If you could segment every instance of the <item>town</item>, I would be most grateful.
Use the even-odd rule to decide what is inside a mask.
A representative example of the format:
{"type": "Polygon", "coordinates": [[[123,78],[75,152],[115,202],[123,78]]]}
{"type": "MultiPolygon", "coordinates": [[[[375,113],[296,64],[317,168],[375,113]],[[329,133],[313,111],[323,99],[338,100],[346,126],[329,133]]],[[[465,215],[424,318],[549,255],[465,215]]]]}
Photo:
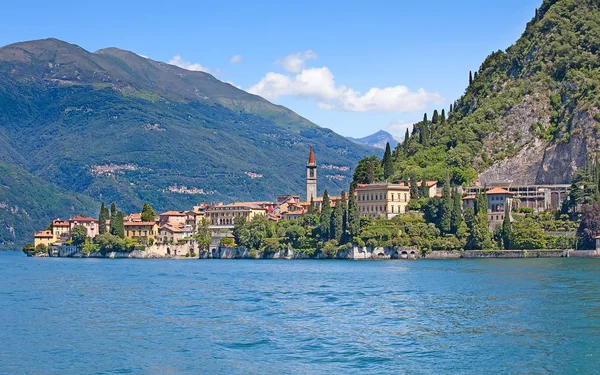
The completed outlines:
{"type": "MultiPolygon", "coordinates": [[[[112,204],[110,210],[103,204],[98,218],[76,216],[67,220],[56,219],[45,229],[34,234],[33,244],[25,245],[23,251],[29,255],[46,256],[80,256],[121,252],[143,251],[152,257],[179,257],[194,258],[224,248],[245,247],[250,257],[256,257],[256,251],[273,252],[285,249],[285,253],[304,248],[307,256],[335,257],[352,249],[369,247],[372,254],[376,247],[395,247],[402,249],[389,256],[399,256],[434,250],[462,250],[469,247],[466,232],[473,231],[472,224],[467,227],[464,222],[470,215],[472,223],[480,207],[484,207],[486,234],[479,244],[471,244],[471,248],[485,250],[502,248],[510,249],[508,228],[515,220],[514,215],[535,215],[548,219],[551,212],[557,212],[568,203],[571,185],[516,186],[507,181],[492,181],[489,186],[455,187],[451,189],[448,182],[441,187],[439,181],[376,182],[352,185],[349,193],[343,192],[340,196],[317,195],[317,165],[313,148],[310,147],[306,171],[306,193],[304,201],[299,195],[279,195],[275,201],[241,202],[208,204],[202,203],[186,211],[169,211],[156,214],[150,205],[144,205],[142,212],[125,215],[112,204]],[[394,234],[395,227],[376,228],[394,220],[404,226],[403,231],[412,236],[409,222],[424,224],[425,233],[404,242],[394,234]],[[274,225],[269,233],[264,233],[260,239],[249,239],[255,231],[252,227],[256,221],[261,232],[269,232],[266,226],[274,225]],[[420,241],[424,238],[438,238],[446,241],[420,241]],[[453,208],[444,208],[445,202],[454,203],[453,208]],[[380,230],[377,234],[369,234],[370,229],[380,230]],[[298,243],[301,237],[309,240],[303,244],[298,243]],[[317,237],[317,241],[309,241],[313,237],[317,237]],[[448,215],[443,219],[445,209],[448,215]]],[[[558,226],[544,228],[547,239],[554,238],[556,246],[546,243],[521,243],[519,248],[534,250],[576,248],[576,227],[564,215],[558,226]]],[[[526,240],[535,241],[536,235],[528,232],[526,240]]],[[[360,258],[353,249],[352,259],[360,258]]]]}

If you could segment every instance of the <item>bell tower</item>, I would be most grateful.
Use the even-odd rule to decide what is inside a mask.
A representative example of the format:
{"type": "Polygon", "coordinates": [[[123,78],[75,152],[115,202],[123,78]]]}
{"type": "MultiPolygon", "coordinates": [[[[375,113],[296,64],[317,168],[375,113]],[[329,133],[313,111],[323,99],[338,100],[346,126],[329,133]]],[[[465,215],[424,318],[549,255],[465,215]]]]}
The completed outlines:
{"type": "Polygon", "coordinates": [[[306,188],[307,194],[307,202],[317,199],[317,163],[316,165],[313,149],[311,145],[310,149],[309,158],[308,162],[306,166],[307,172],[306,188]]]}

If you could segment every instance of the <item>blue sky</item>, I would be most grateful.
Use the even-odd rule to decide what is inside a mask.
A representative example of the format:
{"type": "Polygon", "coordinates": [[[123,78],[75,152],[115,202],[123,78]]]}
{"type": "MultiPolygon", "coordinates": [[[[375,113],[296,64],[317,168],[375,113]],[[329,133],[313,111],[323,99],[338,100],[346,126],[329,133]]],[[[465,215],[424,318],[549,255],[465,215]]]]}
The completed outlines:
{"type": "Polygon", "coordinates": [[[423,113],[447,107],[465,90],[469,70],[476,70],[490,52],[509,47],[520,35],[542,0],[459,0],[452,2],[437,0],[405,1],[305,1],[301,2],[263,1],[122,1],[84,2],[54,0],[12,2],[4,5],[0,17],[0,45],[28,40],[55,37],[78,45],[90,51],[111,47],[126,49],[159,61],[172,62],[194,69],[207,70],[218,78],[286,106],[312,121],[346,136],[366,136],[382,128],[401,136],[409,123],[422,119],[423,113]]]}

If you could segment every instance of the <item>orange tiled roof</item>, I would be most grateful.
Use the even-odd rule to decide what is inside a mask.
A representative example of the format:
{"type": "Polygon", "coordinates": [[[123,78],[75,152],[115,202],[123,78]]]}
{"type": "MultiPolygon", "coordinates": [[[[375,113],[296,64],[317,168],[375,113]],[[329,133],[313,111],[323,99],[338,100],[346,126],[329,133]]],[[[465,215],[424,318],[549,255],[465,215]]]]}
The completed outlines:
{"type": "Polygon", "coordinates": [[[123,224],[126,226],[153,226],[157,223],[155,222],[150,222],[134,221],[130,221],[123,224]]]}
{"type": "Polygon", "coordinates": [[[69,227],[69,223],[65,221],[61,220],[53,220],[52,225],[54,227],[69,227]]]}
{"type": "MultiPolygon", "coordinates": [[[[427,186],[430,187],[434,186],[438,184],[438,181],[426,181],[427,186]]],[[[417,182],[417,186],[419,186],[419,188],[422,184],[422,181],[418,181],[420,182],[417,182]]]]}
{"type": "Polygon", "coordinates": [[[474,195],[470,195],[465,197],[464,196],[463,200],[472,200],[476,199],[476,196],[474,195]]]}
{"type": "Polygon", "coordinates": [[[98,222],[98,220],[93,218],[77,216],[69,220],[71,222],[98,222]]]}
{"type": "Polygon", "coordinates": [[[161,230],[165,229],[175,233],[175,232],[180,233],[186,232],[187,231],[185,227],[183,226],[176,226],[169,224],[165,224],[160,228],[161,230]]]}
{"type": "Polygon", "coordinates": [[[513,193],[501,188],[494,188],[492,189],[487,191],[486,194],[489,195],[495,195],[502,194],[509,195],[513,195],[516,193],[513,193]]]}
{"type": "Polygon", "coordinates": [[[47,231],[45,230],[34,234],[34,238],[52,238],[54,237],[51,231],[47,231]]]}
{"type": "Polygon", "coordinates": [[[159,216],[186,216],[186,214],[185,212],[175,211],[169,211],[159,214],[159,216]]]}

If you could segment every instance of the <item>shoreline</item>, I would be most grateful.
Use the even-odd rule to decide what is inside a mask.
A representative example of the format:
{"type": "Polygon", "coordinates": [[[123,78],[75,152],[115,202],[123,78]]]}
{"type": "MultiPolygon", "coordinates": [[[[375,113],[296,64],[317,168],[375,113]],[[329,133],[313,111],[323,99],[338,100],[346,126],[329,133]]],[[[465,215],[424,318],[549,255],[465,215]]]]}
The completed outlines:
{"type": "Polygon", "coordinates": [[[259,260],[264,259],[301,260],[395,260],[403,259],[408,260],[417,260],[430,259],[435,260],[458,259],[483,259],[487,258],[506,259],[551,258],[600,258],[600,250],[472,250],[430,251],[424,252],[409,248],[356,248],[339,251],[334,257],[326,257],[323,253],[311,254],[290,249],[272,252],[250,251],[244,248],[220,247],[209,251],[196,252],[192,255],[175,255],[154,252],[150,250],[137,250],[130,252],[117,252],[84,254],[78,251],[65,253],[59,251],[52,254],[41,254],[27,255],[33,257],[87,258],[126,259],[185,259],[189,260],[212,259],[250,259],[259,260]]]}

